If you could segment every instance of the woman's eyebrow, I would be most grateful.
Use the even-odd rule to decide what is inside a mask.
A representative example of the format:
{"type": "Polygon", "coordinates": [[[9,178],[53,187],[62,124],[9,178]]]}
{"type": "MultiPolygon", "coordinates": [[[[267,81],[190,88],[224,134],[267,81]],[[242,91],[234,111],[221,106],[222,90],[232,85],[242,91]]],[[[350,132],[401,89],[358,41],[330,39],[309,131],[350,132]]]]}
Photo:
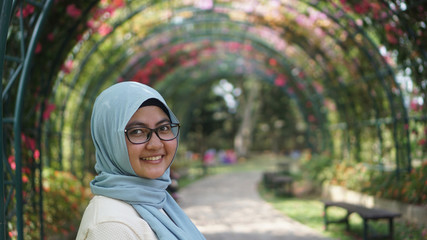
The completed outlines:
{"type": "Polygon", "coordinates": [[[137,126],[142,127],[146,127],[147,125],[141,122],[137,121],[131,121],[133,122],[129,122],[126,126],[126,128],[134,127],[137,126]]]}
{"type": "Polygon", "coordinates": [[[171,123],[170,119],[166,118],[162,120],[157,123],[156,125],[159,125],[165,123],[171,123]]]}
{"type": "MultiPolygon", "coordinates": [[[[148,125],[144,123],[137,120],[130,122],[126,125],[126,129],[129,128],[138,126],[136,127],[148,127],[148,125]]],[[[161,120],[156,123],[156,126],[167,123],[171,123],[171,121],[167,118],[161,120]]]]}

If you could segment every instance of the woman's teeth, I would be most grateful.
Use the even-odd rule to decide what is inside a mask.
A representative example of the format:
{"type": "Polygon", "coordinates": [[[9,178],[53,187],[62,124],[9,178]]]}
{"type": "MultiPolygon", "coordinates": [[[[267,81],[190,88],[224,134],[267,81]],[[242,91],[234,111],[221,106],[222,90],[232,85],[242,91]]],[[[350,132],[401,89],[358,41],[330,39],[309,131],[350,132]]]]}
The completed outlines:
{"type": "Polygon", "coordinates": [[[155,161],[161,159],[161,156],[155,156],[157,157],[152,157],[142,158],[142,160],[149,161],[155,161]]]}

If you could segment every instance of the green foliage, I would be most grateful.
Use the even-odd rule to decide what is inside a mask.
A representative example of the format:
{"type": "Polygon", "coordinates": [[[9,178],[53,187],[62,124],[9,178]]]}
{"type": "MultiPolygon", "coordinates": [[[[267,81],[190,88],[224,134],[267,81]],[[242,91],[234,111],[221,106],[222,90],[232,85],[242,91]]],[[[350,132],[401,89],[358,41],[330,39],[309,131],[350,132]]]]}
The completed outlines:
{"type": "Polygon", "coordinates": [[[312,182],[319,187],[326,181],[333,177],[333,173],[330,169],[332,164],[330,156],[324,155],[312,155],[309,153],[304,153],[300,159],[300,166],[302,178],[312,182]]]}
{"type": "Polygon", "coordinates": [[[423,165],[413,169],[410,173],[397,175],[393,172],[386,172],[382,174],[379,174],[371,178],[371,184],[362,190],[367,193],[379,197],[398,200],[406,203],[421,204],[427,204],[427,162],[423,164],[423,165]]]}
{"type": "Polygon", "coordinates": [[[46,235],[49,237],[63,236],[63,238],[74,238],[79,226],[82,214],[88,203],[91,196],[90,190],[86,187],[73,175],[69,172],[63,171],[58,171],[51,169],[44,170],[43,182],[45,195],[44,199],[46,235]]]}
{"type": "MultiPolygon", "coordinates": [[[[59,171],[49,168],[43,170],[43,212],[42,214],[44,223],[44,233],[45,239],[75,239],[82,215],[91,197],[90,189],[83,185],[82,182],[69,172],[65,171],[59,171]]],[[[32,192],[28,189],[32,187],[28,184],[25,184],[24,199],[28,199],[24,203],[24,233],[25,239],[40,239],[41,233],[40,212],[38,195],[40,190],[36,187],[36,192],[32,192]]],[[[11,239],[17,239],[16,220],[16,216],[14,219],[8,223],[8,234],[11,239]]]]}
{"type": "Polygon", "coordinates": [[[303,178],[313,182],[319,186],[323,183],[327,183],[342,186],[347,188],[353,190],[383,198],[392,199],[411,204],[427,204],[427,164],[426,162],[420,166],[415,168],[409,173],[402,172],[398,175],[394,172],[387,172],[368,167],[367,163],[356,163],[348,161],[335,162],[327,155],[304,155],[300,160],[303,178]]]}

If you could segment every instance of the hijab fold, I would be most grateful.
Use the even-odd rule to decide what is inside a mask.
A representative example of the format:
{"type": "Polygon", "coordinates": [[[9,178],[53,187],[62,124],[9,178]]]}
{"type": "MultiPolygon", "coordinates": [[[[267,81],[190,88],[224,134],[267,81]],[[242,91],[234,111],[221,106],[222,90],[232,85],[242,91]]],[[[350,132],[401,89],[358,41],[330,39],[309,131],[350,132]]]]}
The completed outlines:
{"type": "Polygon", "coordinates": [[[162,97],[157,91],[148,86],[135,82],[123,82],[114,85],[102,92],[96,99],[92,113],[91,125],[92,137],[96,151],[96,162],[95,169],[98,174],[90,184],[93,194],[100,195],[124,201],[132,205],[138,213],[150,226],[160,240],[193,240],[205,239],[188,217],[166,190],[171,181],[170,176],[170,168],[168,168],[162,176],[156,179],[140,178],[133,170],[130,164],[126,145],[124,129],[129,120],[138,109],[146,100],[154,98],[160,101],[167,110],[173,123],[180,123],[162,97]],[[159,210],[164,209],[165,214],[159,210]]]}

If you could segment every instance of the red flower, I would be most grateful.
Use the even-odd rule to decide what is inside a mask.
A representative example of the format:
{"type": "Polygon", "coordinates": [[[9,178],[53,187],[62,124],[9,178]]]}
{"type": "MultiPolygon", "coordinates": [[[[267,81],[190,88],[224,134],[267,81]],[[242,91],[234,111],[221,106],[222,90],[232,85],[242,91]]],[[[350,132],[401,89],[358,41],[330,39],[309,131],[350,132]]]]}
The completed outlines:
{"type": "Polygon", "coordinates": [[[76,19],[80,17],[82,12],[82,11],[75,6],[75,4],[71,4],[67,6],[66,11],[67,15],[68,15],[73,18],[76,19]]]}
{"type": "Polygon", "coordinates": [[[23,9],[21,8],[16,14],[17,17],[20,17],[22,13],[22,17],[25,18],[32,14],[34,12],[35,8],[33,5],[27,4],[23,9]]]}
{"type": "Polygon", "coordinates": [[[29,180],[27,176],[23,175],[22,177],[22,181],[23,183],[27,183],[29,180]]]}
{"type": "Polygon", "coordinates": [[[269,64],[272,66],[277,66],[277,60],[273,58],[270,58],[269,60],[269,64]]]}
{"type": "Polygon", "coordinates": [[[391,33],[386,33],[386,38],[389,43],[394,45],[398,43],[398,41],[396,37],[391,33]]]}
{"type": "Polygon", "coordinates": [[[418,145],[422,146],[426,144],[427,140],[426,139],[422,139],[418,141],[418,145]]]}
{"type": "Polygon", "coordinates": [[[34,51],[34,53],[38,54],[39,53],[42,51],[42,47],[41,43],[37,43],[36,47],[34,51]]]}
{"type": "Polygon", "coordinates": [[[153,61],[154,64],[158,66],[164,66],[165,64],[164,60],[160,58],[155,58],[153,61]]]}
{"type": "Polygon", "coordinates": [[[54,33],[50,33],[47,35],[47,39],[51,42],[54,41],[54,37],[55,37],[54,33]]]}

